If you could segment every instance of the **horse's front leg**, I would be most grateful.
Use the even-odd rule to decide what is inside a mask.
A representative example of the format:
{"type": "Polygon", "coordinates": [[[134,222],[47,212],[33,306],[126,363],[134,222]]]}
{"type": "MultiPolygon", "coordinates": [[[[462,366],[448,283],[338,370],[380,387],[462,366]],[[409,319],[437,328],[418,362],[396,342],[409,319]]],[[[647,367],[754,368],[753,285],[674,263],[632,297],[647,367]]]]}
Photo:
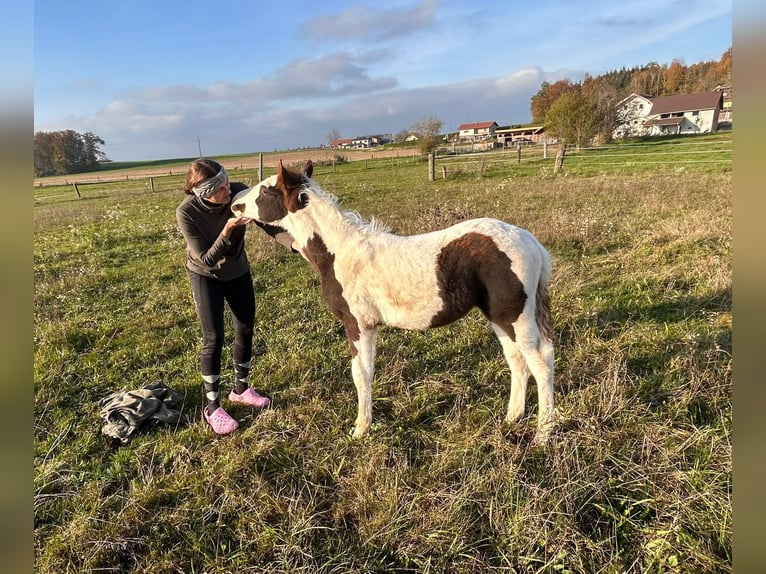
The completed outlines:
{"type": "Polygon", "coordinates": [[[354,439],[360,437],[366,433],[370,426],[372,418],[372,405],[371,388],[373,379],[376,350],[376,340],[377,328],[360,330],[359,339],[351,342],[352,348],[352,377],[357,390],[358,406],[358,411],[353,432],[354,439]]]}

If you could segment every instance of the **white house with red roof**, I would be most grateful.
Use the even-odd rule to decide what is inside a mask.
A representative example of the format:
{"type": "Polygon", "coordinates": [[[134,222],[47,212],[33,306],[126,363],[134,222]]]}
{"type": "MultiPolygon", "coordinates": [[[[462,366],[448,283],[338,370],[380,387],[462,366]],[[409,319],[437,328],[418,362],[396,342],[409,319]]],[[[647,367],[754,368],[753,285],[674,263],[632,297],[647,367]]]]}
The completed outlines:
{"type": "Polygon", "coordinates": [[[498,127],[497,123],[493,121],[489,122],[484,122],[468,123],[460,125],[458,129],[459,140],[479,141],[477,140],[494,138],[495,131],[498,127]]]}

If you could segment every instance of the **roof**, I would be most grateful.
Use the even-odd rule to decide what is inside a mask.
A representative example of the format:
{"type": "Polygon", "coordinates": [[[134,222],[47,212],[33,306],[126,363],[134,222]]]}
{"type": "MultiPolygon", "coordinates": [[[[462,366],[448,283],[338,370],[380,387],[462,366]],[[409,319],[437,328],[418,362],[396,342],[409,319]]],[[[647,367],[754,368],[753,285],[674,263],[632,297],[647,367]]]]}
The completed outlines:
{"type": "Polygon", "coordinates": [[[617,105],[618,107],[622,105],[626,102],[633,99],[641,99],[647,102],[651,102],[651,98],[634,92],[629,95],[618,102],[617,105]]]}
{"type": "Polygon", "coordinates": [[[349,144],[353,142],[353,140],[351,139],[336,139],[338,140],[333,140],[330,144],[331,147],[334,147],[345,144],[349,144]]]}
{"type": "Polygon", "coordinates": [[[493,125],[498,125],[493,120],[489,122],[479,122],[473,123],[463,124],[458,127],[459,131],[474,129],[485,129],[490,127],[493,125]]]}
{"type": "Polygon", "coordinates": [[[652,104],[651,115],[676,112],[683,112],[721,108],[722,93],[717,91],[694,94],[687,94],[668,96],[664,96],[651,99],[652,104]]]}
{"type": "Polygon", "coordinates": [[[530,134],[532,135],[544,132],[544,126],[540,126],[531,126],[511,128],[509,127],[500,127],[496,129],[496,133],[501,134],[530,134]]]}

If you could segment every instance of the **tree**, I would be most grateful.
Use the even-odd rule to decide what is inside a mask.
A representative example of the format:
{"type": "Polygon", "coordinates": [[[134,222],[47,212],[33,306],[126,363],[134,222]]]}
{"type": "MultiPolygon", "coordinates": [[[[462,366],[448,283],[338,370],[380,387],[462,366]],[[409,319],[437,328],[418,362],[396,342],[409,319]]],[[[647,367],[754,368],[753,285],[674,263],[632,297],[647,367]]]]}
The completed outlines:
{"type": "Polygon", "coordinates": [[[618,115],[617,104],[623,97],[619,89],[612,83],[608,81],[600,81],[595,78],[590,78],[581,88],[581,94],[586,99],[595,107],[598,126],[598,130],[596,135],[599,143],[606,143],[612,140],[614,132],[620,122],[618,115]]]}
{"type": "Polygon", "coordinates": [[[421,153],[426,154],[432,152],[440,144],[440,133],[443,125],[443,121],[433,116],[428,116],[421,119],[412,124],[410,131],[418,136],[418,145],[421,153]]]}
{"type": "Polygon", "coordinates": [[[653,98],[659,96],[663,93],[663,88],[665,77],[665,68],[655,62],[651,62],[643,69],[635,73],[631,79],[630,87],[630,91],[639,94],[653,98]]]}
{"type": "Polygon", "coordinates": [[[34,136],[34,171],[36,177],[52,175],[61,175],[88,171],[94,169],[100,162],[108,159],[100,147],[106,144],[101,138],[90,132],[83,134],[70,130],[54,132],[37,132],[34,136]]]}
{"type": "Polygon", "coordinates": [[[686,78],[686,68],[681,61],[675,59],[667,69],[665,75],[664,87],[663,91],[665,95],[671,95],[680,94],[685,92],[686,78]]]}
{"type": "Polygon", "coordinates": [[[546,115],[546,131],[558,138],[565,143],[575,144],[578,148],[590,142],[598,133],[601,124],[598,113],[598,106],[579,90],[560,96],[551,106],[546,115]]]}
{"type": "Polygon", "coordinates": [[[326,139],[327,143],[331,146],[333,142],[339,139],[341,139],[341,134],[338,129],[333,129],[327,134],[326,139]]]}
{"type": "Polygon", "coordinates": [[[406,129],[403,129],[398,132],[394,137],[394,142],[399,143],[404,142],[406,138],[410,135],[410,131],[406,129]]]}
{"type": "Polygon", "coordinates": [[[536,94],[531,98],[530,107],[532,122],[538,124],[544,122],[547,113],[554,101],[564,94],[575,90],[576,86],[568,79],[558,81],[553,84],[544,81],[536,94]]]}

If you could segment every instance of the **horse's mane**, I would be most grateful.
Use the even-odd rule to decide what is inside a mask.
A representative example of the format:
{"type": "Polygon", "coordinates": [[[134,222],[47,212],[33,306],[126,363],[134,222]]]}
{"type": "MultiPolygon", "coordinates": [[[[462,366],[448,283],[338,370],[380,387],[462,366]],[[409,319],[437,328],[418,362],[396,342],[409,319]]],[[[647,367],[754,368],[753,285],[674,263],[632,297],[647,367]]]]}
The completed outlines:
{"type": "MultiPolygon", "coordinates": [[[[344,210],[340,208],[339,201],[337,197],[323,189],[314,180],[309,180],[303,187],[319,200],[315,205],[311,206],[318,211],[323,210],[329,210],[339,215],[338,226],[338,231],[344,235],[350,235],[360,233],[367,236],[389,233],[390,229],[383,223],[373,217],[370,221],[365,220],[357,211],[344,210]]],[[[313,202],[309,199],[309,206],[313,202]]]]}

